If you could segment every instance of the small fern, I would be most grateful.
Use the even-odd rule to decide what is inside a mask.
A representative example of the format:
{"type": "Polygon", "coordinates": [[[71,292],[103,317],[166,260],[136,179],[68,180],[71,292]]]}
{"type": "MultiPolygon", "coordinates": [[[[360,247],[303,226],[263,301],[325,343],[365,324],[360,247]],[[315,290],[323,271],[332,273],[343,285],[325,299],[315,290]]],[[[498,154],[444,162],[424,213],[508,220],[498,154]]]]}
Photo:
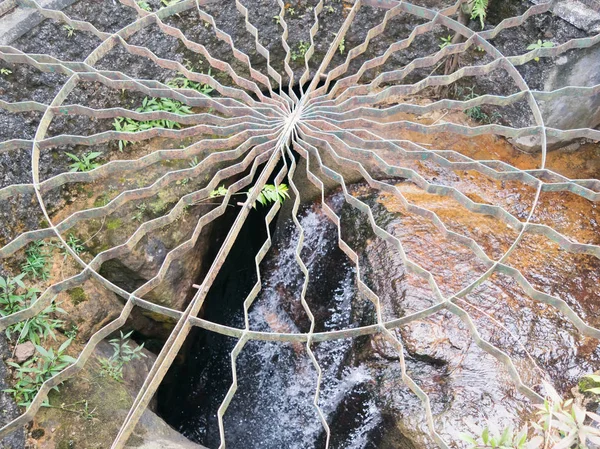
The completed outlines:
{"type": "Polygon", "coordinates": [[[479,19],[481,25],[482,31],[484,28],[484,22],[486,17],[489,0],[471,0],[470,4],[471,8],[471,20],[475,20],[479,19]]]}

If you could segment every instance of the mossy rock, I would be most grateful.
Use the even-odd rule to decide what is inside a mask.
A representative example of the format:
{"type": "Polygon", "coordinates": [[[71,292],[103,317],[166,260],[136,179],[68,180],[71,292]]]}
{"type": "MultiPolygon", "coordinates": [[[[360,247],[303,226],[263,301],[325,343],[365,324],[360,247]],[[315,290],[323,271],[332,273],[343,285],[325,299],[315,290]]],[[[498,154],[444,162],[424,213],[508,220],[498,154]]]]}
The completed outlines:
{"type": "MultiPolygon", "coordinates": [[[[38,437],[37,442],[39,449],[105,449],[110,447],[119,430],[154,359],[152,354],[144,350],[148,357],[131,362],[125,366],[123,375],[124,381],[120,382],[103,375],[99,359],[110,357],[113,351],[112,347],[106,342],[101,342],[96,349],[94,355],[86,364],[81,372],[61,385],[59,392],[53,391],[49,396],[50,407],[41,409],[36,416],[33,427],[38,437]],[[84,412],[87,403],[88,416],[84,412]]],[[[202,447],[188,441],[169,426],[151,411],[147,409],[126,447],[149,449],[157,447],[173,449],[200,449],[202,447]]]]}
{"type": "Polygon", "coordinates": [[[77,287],[67,291],[73,304],[76,306],[83,302],[87,301],[88,299],[84,289],[81,287],[77,287]]]}

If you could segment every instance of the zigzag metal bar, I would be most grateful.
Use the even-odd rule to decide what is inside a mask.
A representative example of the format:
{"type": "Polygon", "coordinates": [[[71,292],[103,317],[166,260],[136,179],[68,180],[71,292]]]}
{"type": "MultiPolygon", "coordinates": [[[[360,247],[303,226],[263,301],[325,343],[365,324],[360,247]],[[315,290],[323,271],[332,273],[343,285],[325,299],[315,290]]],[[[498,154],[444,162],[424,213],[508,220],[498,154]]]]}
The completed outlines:
{"type": "MultiPolygon", "coordinates": [[[[133,190],[127,190],[122,192],[104,206],[86,210],[81,210],[71,215],[52,227],[36,231],[31,231],[23,234],[4,247],[0,249],[0,258],[6,257],[34,240],[51,236],[55,231],[61,234],[72,228],[82,221],[106,217],[123,205],[132,201],[147,198],[156,194],[167,185],[192,175],[198,175],[204,170],[218,163],[235,160],[242,155],[255,143],[256,147],[250,152],[250,157],[242,163],[231,166],[224,170],[220,170],[209,185],[200,191],[190,195],[190,202],[202,195],[207,196],[220,180],[233,170],[243,171],[251,160],[263,150],[269,147],[271,140],[261,143],[259,139],[252,138],[232,151],[214,152],[194,167],[169,172],[158,179],[151,185],[147,187],[133,190]]],[[[183,197],[182,202],[187,198],[183,197]]]]}
{"type": "MultiPolygon", "coordinates": [[[[307,174],[310,181],[321,190],[321,204],[324,212],[337,227],[338,245],[355,265],[356,269],[356,277],[359,291],[372,301],[376,309],[377,321],[375,328],[378,332],[386,330],[383,324],[381,308],[379,298],[361,279],[358,255],[341,239],[341,219],[325,202],[324,187],[322,181],[307,168],[307,174]]],[[[403,378],[408,386],[421,400],[425,409],[430,433],[441,447],[445,449],[449,447],[436,431],[433,422],[433,416],[428,397],[408,375],[405,367],[403,355],[399,355],[400,359],[403,378]]],[[[325,175],[341,183],[345,200],[354,206],[351,195],[347,193],[343,177],[324,166],[321,161],[320,156],[315,147],[296,141],[295,143],[300,153],[308,162],[310,153],[314,156],[321,172],[325,175]],[[331,175],[326,174],[329,170],[331,175]]],[[[386,233],[385,239],[397,248],[408,269],[425,276],[439,301],[440,305],[446,303],[432,275],[407,259],[402,245],[398,239],[386,233]]],[[[370,215],[371,224],[376,234],[375,225],[372,215],[370,215]]],[[[400,345],[400,352],[403,350],[400,345]]]]}
{"type": "MultiPolygon", "coordinates": [[[[469,326],[475,343],[482,349],[500,361],[505,367],[518,390],[532,401],[537,402],[543,402],[544,399],[523,383],[517,370],[509,356],[504,352],[481,338],[473,322],[466,312],[454,304],[442,299],[444,303],[448,304],[447,309],[459,317],[469,326]]],[[[323,165],[321,162],[319,154],[316,148],[309,145],[310,150],[318,160],[318,164],[324,175],[335,181],[339,182],[344,193],[344,197],[348,203],[362,212],[368,215],[373,232],[378,236],[392,245],[396,245],[408,269],[410,262],[406,257],[401,245],[397,239],[386,231],[379,227],[376,223],[371,210],[366,204],[355,198],[347,192],[343,176],[323,165]]],[[[369,297],[372,297],[375,305],[378,311],[378,323],[381,327],[381,312],[377,295],[364,285],[369,297]]],[[[351,249],[340,244],[340,246],[358,266],[358,258],[351,249]]],[[[435,438],[436,434],[434,429],[430,429],[435,438]]],[[[429,276],[433,276],[430,272],[425,270],[429,276]]],[[[437,285],[432,277],[433,282],[437,290],[437,285]]],[[[324,209],[327,210],[329,206],[324,205],[324,209]]],[[[339,217],[336,221],[339,228],[339,217]]],[[[359,287],[362,284],[359,278],[359,287]]],[[[414,393],[419,395],[418,391],[423,392],[418,390],[414,393]]]]}
{"type": "MultiPolygon", "coordinates": [[[[294,204],[292,208],[292,219],[299,233],[298,241],[295,253],[295,259],[304,276],[304,280],[300,298],[303,308],[308,316],[311,324],[307,336],[306,345],[306,349],[313,365],[317,372],[317,382],[313,402],[321,422],[326,434],[325,449],[329,448],[331,432],[324,413],[319,405],[319,401],[323,372],[311,348],[314,333],[315,323],[315,318],[306,300],[306,292],[308,287],[309,277],[309,273],[308,269],[301,258],[301,252],[304,241],[304,230],[298,219],[298,212],[301,202],[300,192],[297,188],[293,180],[296,168],[296,162],[293,154],[289,146],[286,149],[291,162],[290,172],[289,176],[290,186],[295,195],[294,204]]],[[[306,160],[307,164],[307,172],[309,171],[308,160],[306,160]]]]}
{"type": "MultiPolygon", "coordinates": [[[[448,309],[468,326],[476,344],[506,367],[517,389],[536,403],[542,398],[523,384],[509,356],[480,337],[474,320],[456,303],[497,272],[512,277],[532,300],[551,305],[564,314],[583,335],[600,339],[600,330],[586,324],[564,300],[535,289],[519,270],[505,263],[527,233],[544,236],[569,253],[600,257],[600,246],[577,242],[546,225],[532,222],[542,192],[568,191],[594,202],[600,198],[600,180],[572,180],[545,168],[546,139],[600,138],[600,131],[588,129],[559,130],[546,127],[537,102],[552,100],[564,95],[583,96],[600,93],[600,86],[568,87],[550,92],[532,91],[515,68],[539,57],[555,57],[573,49],[589,48],[600,43],[600,36],[572,40],[557,46],[506,58],[490,43],[501,31],[523,24],[527,19],[549,11],[554,2],[531,7],[522,15],[505,20],[491,30],[474,32],[451,18],[463,4],[462,0],[440,12],[393,0],[356,0],[309,85],[309,63],[314,51],[323,0],[314,8],[309,47],[300,81],[301,99],[293,91],[295,75],[289,64],[290,52],[284,2],[278,0],[289,94],[282,90],[283,77],[272,68],[269,51],[259,40],[259,30],[249,21],[249,10],[239,0],[235,2],[258,51],[267,61],[267,76],[251,66],[249,57],[235,47],[232,37],[216,27],[214,18],[202,10],[203,1],[186,0],[152,13],[144,12],[134,0],[119,0],[136,11],[139,18],[114,34],[102,32],[88,22],[72,19],[62,12],[42,7],[34,0],[23,0],[19,3],[33,8],[44,17],[67,24],[80,31],[91,33],[103,42],[82,63],[62,61],[47,55],[27,55],[11,47],[0,47],[0,59],[69,77],[49,106],[36,101],[0,102],[0,108],[12,113],[38,112],[43,114],[34,139],[15,139],[0,143],[0,151],[32,150],[32,182],[0,188],[0,199],[35,194],[51,227],[23,233],[0,249],[0,257],[8,257],[35,239],[56,237],[83,270],[79,274],[50,286],[28,309],[0,319],[0,329],[37,315],[59,293],[91,280],[127,299],[119,319],[94,334],[75,364],[46,382],[27,412],[0,430],[0,437],[32,419],[48,391],[81,368],[100,340],[121,326],[135,305],[177,320],[177,324],[134,403],[112,447],[122,448],[192,326],[239,338],[231,357],[234,381],[218,412],[222,448],[226,447],[223,417],[237,387],[235,366],[239,352],[248,341],[257,340],[306,343],[307,353],[318,374],[313,402],[329,439],[330,433],[325,416],[318,405],[322,371],[310,346],[315,342],[379,333],[398,350],[403,380],[424,405],[428,430],[440,447],[449,447],[437,432],[428,395],[407,375],[401,342],[391,330],[448,309]],[[309,333],[254,332],[249,329],[248,310],[261,287],[259,266],[271,243],[271,234],[255,258],[258,281],[244,303],[245,328],[237,329],[210,322],[196,316],[260,188],[283,159],[283,165],[274,182],[282,182],[290,160],[289,182],[296,196],[291,216],[300,234],[295,256],[305,278],[300,301],[311,322],[309,333]],[[356,265],[359,290],[377,309],[377,323],[356,328],[314,333],[314,318],[305,297],[308,272],[300,257],[304,234],[297,216],[300,194],[292,179],[296,168],[293,149],[303,156],[309,181],[319,189],[325,214],[338,228],[338,245],[356,265]],[[344,177],[322,163],[319,151],[326,151],[336,164],[357,171],[371,187],[396,196],[406,210],[431,221],[440,233],[471,250],[488,269],[454,295],[443,297],[432,274],[407,258],[400,241],[378,226],[368,206],[348,193],[344,177]],[[325,185],[310,169],[310,162],[316,162],[321,175],[341,185],[346,203],[367,215],[374,234],[396,247],[409,271],[427,280],[438,302],[431,307],[395,320],[384,322],[378,296],[362,280],[357,254],[341,237],[341,219],[325,203],[325,185]],[[244,156],[242,161],[217,171],[203,188],[182,196],[168,214],[143,223],[124,243],[99,254],[88,264],[70,249],[61,235],[83,220],[102,218],[131,202],[158,193],[172,183],[244,156]],[[132,293],[124,290],[97,274],[103,261],[129,253],[142,237],[173,222],[185,207],[202,201],[222,180],[245,172],[251,164],[251,172],[231,185],[221,204],[200,217],[190,238],[170,250],[154,277],[132,293]],[[163,281],[172,261],[193,248],[204,226],[223,215],[232,194],[251,184],[260,164],[267,164],[197,294],[184,312],[161,306],[142,299],[163,281]],[[410,180],[426,192],[451,197],[471,212],[489,214],[514,228],[519,234],[507,251],[496,260],[490,258],[473,238],[450,230],[435,212],[409,202],[399,189],[375,179],[368,170],[372,167],[410,180]],[[87,173],[63,173],[41,182],[38,167],[41,149],[59,145],[92,145],[117,139],[138,141],[158,137],[198,137],[208,133],[224,138],[202,140],[182,150],[160,150],[133,161],[113,161],[87,173]],[[386,128],[394,125],[429,135],[442,131],[465,137],[494,134],[509,136],[539,136],[543,157],[539,169],[520,170],[500,161],[477,161],[455,152],[431,150],[412,142],[385,139],[386,128]],[[127,170],[133,173],[170,158],[189,159],[198,155],[205,156],[199,166],[166,172],[146,187],[122,191],[104,207],[76,212],[53,225],[44,204],[44,194],[72,182],[92,182],[127,170]],[[376,152],[389,149],[408,161],[427,160],[451,170],[475,170],[491,179],[520,182],[536,191],[526,220],[520,220],[503,207],[474,202],[455,188],[431,183],[415,169],[390,164],[376,152]],[[93,109],[83,105],[62,105],[79,81],[99,82],[111,88],[128,89],[148,95],[171,98],[194,107],[212,108],[223,117],[209,113],[180,116],[163,112],[139,113],[121,108],[93,109]],[[398,119],[398,113],[422,114],[443,109],[462,110],[483,105],[509,106],[526,100],[536,124],[519,130],[493,125],[472,128],[455,124],[425,125],[398,119]],[[479,76],[501,69],[510,75],[520,91],[510,95],[487,95],[467,101],[441,100],[425,106],[402,104],[388,107],[387,103],[402,101],[398,96],[415,94],[430,86],[445,86],[469,76],[479,76]],[[91,67],[118,45],[131,55],[143,57],[162,68],[183,73],[188,79],[212,86],[222,97],[210,98],[189,90],[173,89],[157,81],[135,79],[120,72],[100,70],[91,67]],[[168,119],[191,127],[179,131],[159,130],[134,134],[109,131],[88,136],[46,136],[52,118],[62,114],[101,118],[128,117],[138,120],[168,119]],[[177,61],[161,58],[147,48],[126,42],[144,27],[153,25],[178,40],[189,50],[205,57],[212,67],[228,75],[239,88],[223,85],[212,76],[191,71],[177,61]],[[394,71],[382,73],[366,85],[355,86],[367,70],[380,68],[394,53],[409,47],[418,37],[440,25],[466,37],[464,43],[449,46],[394,71]],[[204,46],[186,38],[182,31],[162,22],[170,16],[195,9],[212,27],[217,38],[227,43],[234,58],[244,63],[252,79],[240,77],[228,63],[214,58],[204,46]],[[430,67],[477,44],[494,59],[490,64],[465,67],[450,75],[429,77],[413,85],[393,85],[418,68],[430,67]],[[349,73],[350,63],[365,54],[372,40],[384,32],[390,19],[403,12],[427,21],[380,55],[363,63],[355,74],[349,73]],[[328,71],[328,67],[361,6],[387,9],[382,22],[369,30],[363,42],[349,51],[344,63],[328,71]],[[279,93],[274,93],[268,76],[278,81],[279,93]],[[383,82],[392,84],[377,92],[383,82]],[[268,88],[265,94],[257,84],[268,88]]],[[[279,208],[278,202],[266,216],[267,231],[279,208]]],[[[11,0],[0,3],[0,13],[6,12],[17,3],[11,0]]]]}
{"type": "MultiPolygon", "coordinates": [[[[272,243],[270,231],[270,225],[275,217],[281,206],[280,202],[276,201],[267,214],[265,218],[265,229],[267,234],[267,238],[255,257],[255,262],[257,277],[257,281],[243,303],[243,307],[245,327],[241,337],[230,354],[232,371],[232,383],[226,395],[218,409],[217,414],[220,438],[221,440],[220,449],[225,449],[225,432],[223,418],[231,402],[238,387],[237,380],[237,371],[236,366],[237,358],[248,341],[247,334],[250,329],[248,314],[249,309],[261,290],[262,286],[260,272],[260,264],[270,248],[272,243]]],[[[287,167],[284,154],[282,158],[284,163],[282,168],[276,176],[275,185],[280,185],[287,173],[287,167]]]]}
{"type": "Polygon", "coordinates": [[[212,265],[207,274],[205,279],[176,326],[152,368],[116,438],[111,449],[119,449],[123,448],[142,414],[188,334],[191,328],[188,318],[197,315],[210,288],[218,272],[225,260],[249,212],[249,206],[255,202],[258,195],[280,158],[280,152],[276,149],[273,153],[245,203],[212,265]]]}

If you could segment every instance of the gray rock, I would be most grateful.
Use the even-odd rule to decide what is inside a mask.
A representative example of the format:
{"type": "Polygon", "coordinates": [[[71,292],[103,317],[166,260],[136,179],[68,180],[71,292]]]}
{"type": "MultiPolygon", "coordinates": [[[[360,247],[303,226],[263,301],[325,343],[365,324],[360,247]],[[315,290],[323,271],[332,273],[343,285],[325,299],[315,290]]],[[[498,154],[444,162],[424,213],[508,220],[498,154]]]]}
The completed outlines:
{"type": "MultiPolygon", "coordinates": [[[[600,125],[600,94],[577,96],[565,93],[550,101],[539,102],[545,125],[550,128],[564,130],[584,128],[594,128],[600,125]]],[[[557,59],[544,84],[544,91],[554,91],[569,86],[575,86],[588,87],[600,84],[600,45],[591,48],[565,54],[557,59]]],[[[531,152],[537,152],[541,150],[541,140],[539,136],[526,136],[512,140],[512,143],[524,151],[531,152]]],[[[569,145],[571,141],[550,137],[546,145],[549,150],[560,148],[569,145]]]]}
{"type": "MultiPolygon", "coordinates": [[[[596,33],[600,31],[600,3],[596,0],[563,0],[557,2],[552,11],[559,17],[577,27],[591,34],[596,33]]],[[[533,0],[533,3],[538,4],[546,0],[533,0]]]]}
{"type": "Polygon", "coordinates": [[[27,342],[17,345],[15,351],[15,358],[17,363],[22,363],[26,361],[34,355],[36,350],[35,346],[32,342],[28,341],[27,342]]]}

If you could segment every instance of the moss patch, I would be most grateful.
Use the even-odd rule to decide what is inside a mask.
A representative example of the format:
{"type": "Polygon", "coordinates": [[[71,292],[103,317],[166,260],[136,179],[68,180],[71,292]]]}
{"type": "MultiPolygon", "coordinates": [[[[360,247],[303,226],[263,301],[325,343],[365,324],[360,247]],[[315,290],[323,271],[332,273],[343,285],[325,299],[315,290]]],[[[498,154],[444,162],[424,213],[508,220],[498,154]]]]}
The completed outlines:
{"type": "Polygon", "coordinates": [[[115,230],[121,227],[122,225],[122,220],[119,218],[111,218],[113,219],[108,219],[106,222],[106,228],[109,230],[115,230]]]}
{"type": "Polygon", "coordinates": [[[81,287],[77,287],[72,289],[68,290],[68,293],[71,299],[71,302],[76,306],[83,302],[87,301],[88,299],[84,289],[81,287]]]}
{"type": "Polygon", "coordinates": [[[600,387],[600,382],[595,381],[591,378],[586,376],[581,378],[578,383],[579,390],[581,393],[585,393],[588,390],[592,388],[596,388],[600,387]]]}

